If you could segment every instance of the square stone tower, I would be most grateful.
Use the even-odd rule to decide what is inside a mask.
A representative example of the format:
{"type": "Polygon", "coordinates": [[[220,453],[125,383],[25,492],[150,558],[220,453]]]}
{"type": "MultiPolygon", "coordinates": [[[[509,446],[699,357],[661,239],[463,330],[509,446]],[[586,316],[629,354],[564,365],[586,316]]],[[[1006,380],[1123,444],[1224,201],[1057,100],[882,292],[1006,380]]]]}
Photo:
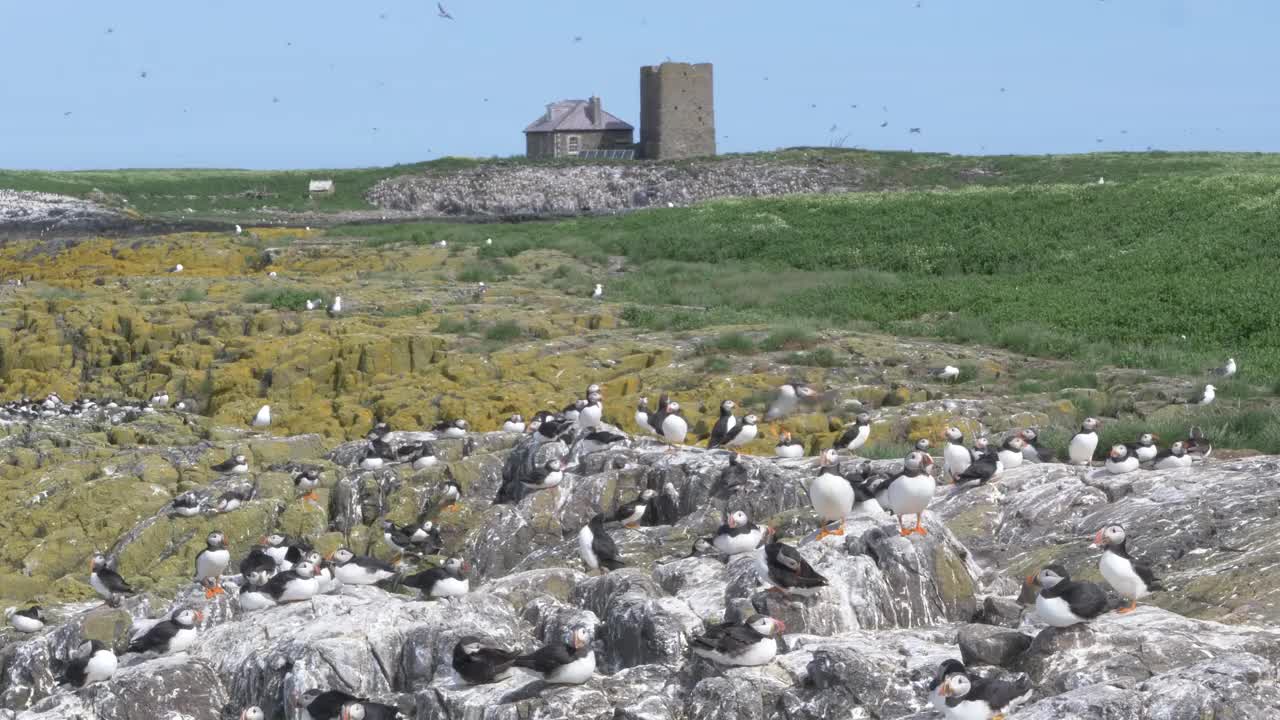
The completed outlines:
{"type": "Polygon", "coordinates": [[[673,159],[716,155],[713,97],[713,72],[711,63],[697,64],[666,62],[660,65],[642,67],[640,77],[641,130],[640,155],[647,159],[673,159]]]}

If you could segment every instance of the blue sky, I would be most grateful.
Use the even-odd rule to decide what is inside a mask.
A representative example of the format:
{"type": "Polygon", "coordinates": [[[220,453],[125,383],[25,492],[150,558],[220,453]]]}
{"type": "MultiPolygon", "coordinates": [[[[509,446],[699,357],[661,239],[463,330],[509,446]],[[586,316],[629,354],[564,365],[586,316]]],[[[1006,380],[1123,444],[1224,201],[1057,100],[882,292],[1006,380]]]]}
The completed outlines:
{"type": "Polygon", "coordinates": [[[61,169],[116,167],[350,167],[410,162],[448,155],[509,155],[523,153],[522,130],[550,100],[599,94],[608,110],[638,126],[638,67],[668,59],[715,63],[717,138],[722,152],[837,143],[850,147],[967,153],[1061,153],[1141,149],[1280,151],[1280,99],[1273,81],[1280,69],[1280,1],[1256,0],[919,0],[838,0],[779,3],[708,0],[647,0],[643,3],[580,2],[575,0],[444,0],[455,21],[437,18],[434,0],[242,0],[89,2],[0,0],[0,167],[61,169]]]}

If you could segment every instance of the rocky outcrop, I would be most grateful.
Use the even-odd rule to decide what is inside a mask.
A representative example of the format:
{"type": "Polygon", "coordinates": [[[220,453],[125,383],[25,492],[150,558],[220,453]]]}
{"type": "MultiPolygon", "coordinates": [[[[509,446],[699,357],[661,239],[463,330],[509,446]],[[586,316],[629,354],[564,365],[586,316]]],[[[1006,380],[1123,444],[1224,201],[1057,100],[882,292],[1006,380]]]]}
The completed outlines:
{"type": "Polygon", "coordinates": [[[119,225],[126,217],[117,211],[87,200],[57,194],[0,189],[0,235],[16,234],[28,236],[53,232],[94,232],[119,225]]]}

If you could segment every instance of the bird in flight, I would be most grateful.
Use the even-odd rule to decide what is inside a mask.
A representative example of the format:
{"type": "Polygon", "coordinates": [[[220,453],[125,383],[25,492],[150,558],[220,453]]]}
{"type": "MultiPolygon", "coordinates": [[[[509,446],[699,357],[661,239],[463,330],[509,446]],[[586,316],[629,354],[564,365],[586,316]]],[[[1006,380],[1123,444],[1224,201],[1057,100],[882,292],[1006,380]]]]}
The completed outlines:
{"type": "Polygon", "coordinates": [[[453,16],[447,11],[443,4],[438,2],[437,4],[438,12],[438,16],[444,19],[454,20],[453,16]]]}
{"type": "Polygon", "coordinates": [[[141,79],[145,79],[149,76],[148,75],[147,71],[144,70],[139,72],[139,78],[141,79]]]}
{"type": "Polygon", "coordinates": [[[829,132],[834,132],[837,130],[838,126],[837,124],[833,124],[829,130],[829,132]]]}
{"type": "Polygon", "coordinates": [[[880,127],[883,128],[888,126],[888,121],[885,121],[881,123],[880,127]]]}
{"type": "Polygon", "coordinates": [[[921,134],[921,128],[915,127],[911,128],[909,128],[909,134],[921,134]]]}
{"type": "Polygon", "coordinates": [[[277,103],[279,102],[279,98],[275,96],[273,96],[272,101],[273,103],[277,103]]]}
{"type": "Polygon", "coordinates": [[[115,31],[113,27],[109,27],[107,28],[106,29],[106,34],[111,34],[115,31]]]}
{"type": "Polygon", "coordinates": [[[573,41],[574,43],[578,43],[582,42],[583,37],[579,35],[573,37],[573,41]]]}
{"type": "Polygon", "coordinates": [[[64,117],[68,117],[72,115],[72,113],[71,111],[67,111],[63,113],[64,117]]]}

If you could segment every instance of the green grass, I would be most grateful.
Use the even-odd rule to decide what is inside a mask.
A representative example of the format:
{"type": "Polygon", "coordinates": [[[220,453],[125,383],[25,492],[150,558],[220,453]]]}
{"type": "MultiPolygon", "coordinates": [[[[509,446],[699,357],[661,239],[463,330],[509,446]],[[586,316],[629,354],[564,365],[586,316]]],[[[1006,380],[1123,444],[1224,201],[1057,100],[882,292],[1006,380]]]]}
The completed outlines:
{"type": "Polygon", "coordinates": [[[500,321],[492,325],[485,331],[484,336],[486,340],[497,342],[512,342],[522,337],[525,333],[524,327],[514,321],[507,320],[500,321]]]}
{"type": "Polygon", "coordinates": [[[816,335],[810,330],[800,327],[786,327],[777,329],[769,333],[760,343],[760,348],[765,351],[794,350],[809,348],[818,342],[816,335]]]}
{"type": "MultiPolygon", "coordinates": [[[[1173,441],[1187,438],[1190,427],[1199,425],[1215,447],[1222,447],[1254,450],[1266,453],[1280,453],[1280,410],[1241,408],[1224,404],[1203,408],[1191,406],[1177,416],[1154,420],[1125,419],[1121,420],[1104,420],[1099,432],[1099,448],[1096,456],[1101,459],[1112,445],[1135,441],[1144,432],[1155,433],[1160,439],[1160,447],[1166,447],[1173,441]]],[[[1059,426],[1040,430],[1042,442],[1060,457],[1066,457],[1066,449],[1071,436],[1077,431],[1078,426],[1059,426]]]]}
{"type": "Polygon", "coordinates": [[[707,340],[700,344],[697,349],[698,354],[752,354],[758,349],[754,340],[744,333],[735,331],[733,332],[723,333],[707,340]]]}
{"type": "Polygon", "coordinates": [[[177,300],[181,302],[199,302],[207,299],[207,292],[202,288],[192,288],[183,289],[177,296],[177,300]]]}
{"type": "Polygon", "coordinates": [[[843,364],[831,348],[823,347],[807,352],[796,352],[788,354],[782,359],[783,363],[791,365],[830,368],[839,366],[843,364]]]}
{"type": "Polygon", "coordinates": [[[262,288],[245,293],[244,299],[245,303],[260,304],[266,304],[277,310],[293,310],[298,311],[305,310],[306,301],[320,299],[323,307],[327,307],[332,299],[326,294],[311,290],[304,290],[284,288],[262,288]]]}
{"type": "Polygon", "coordinates": [[[499,259],[497,260],[485,259],[467,263],[458,275],[458,280],[462,282],[483,282],[490,283],[500,281],[518,273],[519,269],[513,264],[508,261],[499,259]]]}
{"type": "Polygon", "coordinates": [[[456,334],[460,335],[475,332],[479,329],[479,325],[473,320],[457,317],[442,317],[438,322],[435,332],[445,334],[456,334]]]}

